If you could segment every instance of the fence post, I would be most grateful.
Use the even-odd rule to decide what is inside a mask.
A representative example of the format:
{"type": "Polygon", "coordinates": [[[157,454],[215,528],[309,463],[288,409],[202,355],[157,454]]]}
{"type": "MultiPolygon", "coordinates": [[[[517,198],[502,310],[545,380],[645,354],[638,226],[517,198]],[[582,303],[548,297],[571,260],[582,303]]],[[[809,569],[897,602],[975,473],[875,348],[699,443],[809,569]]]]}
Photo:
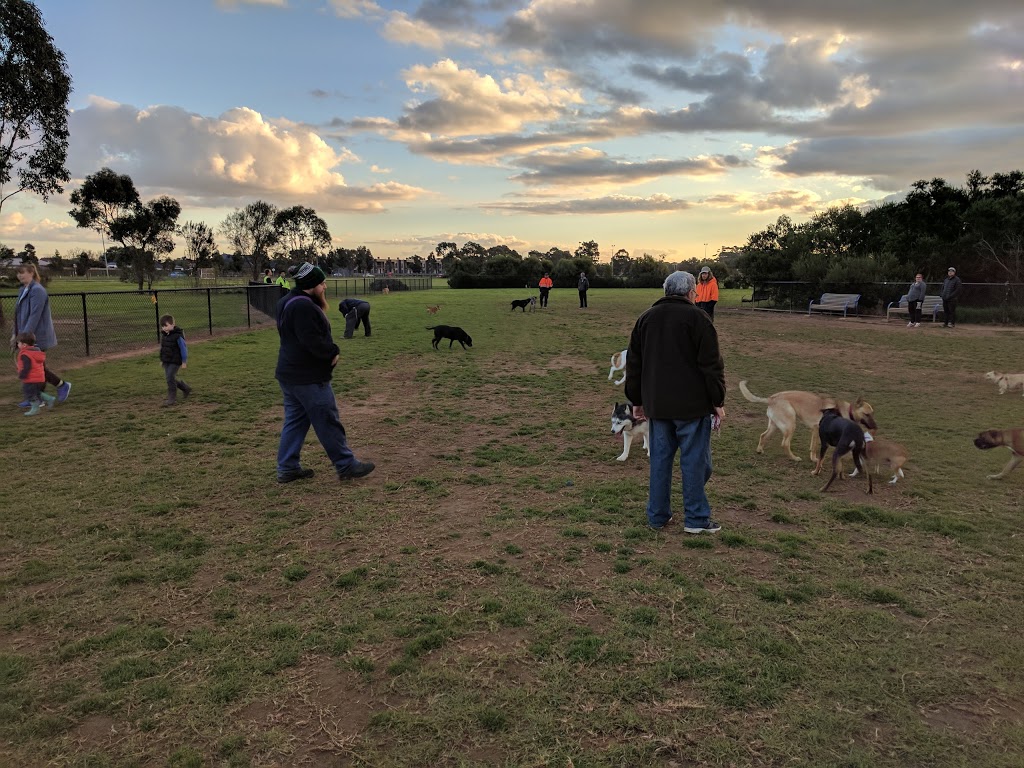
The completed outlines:
{"type": "Polygon", "coordinates": [[[90,356],[90,344],[88,323],[87,300],[87,295],[84,291],[81,295],[82,301],[84,338],[85,342],[85,352],[86,356],[90,356]]]}
{"type": "Polygon", "coordinates": [[[247,327],[251,328],[251,309],[250,294],[251,286],[246,285],[245,288],[245,296],[247,316],[247,327]]]}
{"type": "Polygon", "coordinates": [[[1003,321],[1004,326],[1009,324],[1009,313],[1010,291],[1010,282],[1006,280],[1003,307],[1004,316],[1003,321]]]}
{"type": "Polygon", "coordinates": [[[158,291],[152,291],[151,296],[153,302],[155,314],[156,334],[156,338],[159,343],[160,337],[161,329],[159,320],[160,316],[158,295],[158,291]]]}
{"type": "Polygon", "coordinates": [[[212,308],[211,291],[209,287],[206,290],[207,295],[208,311],[208,316],[209,332],[211,336],[213,332],[212,313],[212,308]]]}

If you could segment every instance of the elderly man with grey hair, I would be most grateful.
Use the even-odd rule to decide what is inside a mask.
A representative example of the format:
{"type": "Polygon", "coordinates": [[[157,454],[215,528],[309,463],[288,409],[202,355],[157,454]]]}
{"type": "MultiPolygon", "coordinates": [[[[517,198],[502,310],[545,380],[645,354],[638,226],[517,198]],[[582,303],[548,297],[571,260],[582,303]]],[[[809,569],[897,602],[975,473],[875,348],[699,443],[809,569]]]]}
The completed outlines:
{"type": "Polygon", "coordinates": [[[705,487],[712,474],[710,439],[713,425],[716,429],[724,415],[725,385],[724,368],[715,328],[709,316],[695,305],[696,281],[691,273],[676,270],[663,282],[665,295],[639,317],[632,332],[628,348],[625,387],[626,395],[633,404],[633,417],[649,419],[650,461],[649,497],[646,510],[649,527],[659,530],[674,522],[671,506],[673,463],[677,450],[680,455],[685,533],[716,533],[721,527],[712,520],[705,487]]]}

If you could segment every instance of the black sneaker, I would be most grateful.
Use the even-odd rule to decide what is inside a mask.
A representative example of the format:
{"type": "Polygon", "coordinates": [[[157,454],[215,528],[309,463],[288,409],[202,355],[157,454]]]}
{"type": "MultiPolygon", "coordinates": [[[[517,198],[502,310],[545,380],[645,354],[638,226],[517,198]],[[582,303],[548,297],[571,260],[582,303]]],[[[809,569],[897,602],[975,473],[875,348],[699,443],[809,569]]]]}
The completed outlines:
{"type": "Polygon", "coordinates": [[[709,519],[704,526],[700,527],[684,526],[684,531],[689,534],[717,533],[721,530],[721,526],[715,522],[709,519]]]}
{"type": "Polygon", "coordinates": [[[675,521],[674,516],[670,516],[668,520],[664,524],[660,526],[656,526],[648,522],[648,528],[654,531],[661,531],[669,527],[675,527],[675,521]]]}
{"type": "Polygon", "coordinates": [[[375,466],[374,462],[365,462],[357,461],[345,471],[338,471],[338,476],[340,480],[358,479],[366,476],[374,470],[375,466]]]}
{"type": "Polygon", "coordinates": [[[297,480],[310,478],[315,474],[313,469],[301,469],[282,474],[278,474],[277,479],[277,483],[288,483],[297,480]]]}

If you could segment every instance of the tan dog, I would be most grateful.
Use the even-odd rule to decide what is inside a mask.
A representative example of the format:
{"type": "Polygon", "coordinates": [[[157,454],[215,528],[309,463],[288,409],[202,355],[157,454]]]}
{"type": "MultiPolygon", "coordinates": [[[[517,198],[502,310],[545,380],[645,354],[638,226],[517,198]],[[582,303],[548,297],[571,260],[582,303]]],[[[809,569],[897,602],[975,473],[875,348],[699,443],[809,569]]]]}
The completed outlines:
{"type": "Polygon", "coordinates": [[[626,376],[625,371],[628,349],[625,349],[612,355],[611,360],[611,365],[608,377],[608,380],[612,380],[616,372],[622,371],[622,375],[620,379],[612,382],[615,385],[621,385],[625,380],[626,376]]]}
{"type": "Polygon", "coordinates": [[[1024,374],[1012,374],[998,373],[994,371],[990,371],[985,374],[985,378],[997,384],[1000,395],[1004,394],[1009,390],[1020,388],[1024,396],[1024,374]]]}
{"type": "Polygon", "coordinates": [[[435,305],[433,306],[428,306],[426,309],[429,314],[436,315],[439,311],[442,305],[435,305]]]}
{"type": "Polygon", "coordinates": [[[767,439],[777,430],[782,433],[782,446],[790,458],[796,461],[801,460],[791,450],[791,442],[799,420],[803,422],[811,431],[810,459],[815,462],[818,458],[818,426],[824,409],[836,408],[842,416],[858,423],[868,430],[877,428],[873,415],[873,407],[862,398],[853,403],[805,391],[785,391],[776,393],[765,399],[752,394],[746,385],[746,381],[740,381],[739,388],[748,401],[767,404],[768,428],[761,434],[756,451],[762,453],[767,439]]]}
{"type": "MultiPolygon", "coordinates": [[[[893,441],[883,438],[866,435],[865,455],[863,461],[865,471],[877,475],[892,474],[889,484],[894,485],[901,478],[905,476],[902,468],[909,458],[907,451],[903,446],[893,441]]],[[[858,475],[856,467],[849,477],[854,477],[858,475]]]]}
{"type": "Polygon", "coordinates": [[[988,430],[980,433],[974,441],[975,446],[980,449],[985,450],[997,447],[1005,447],[1009,449],[1013,456],[1000,473],[988,476],[989,479],[1001,479],[1020,464],[1024,459],[1024,428],[1014,428],[1001,430],[988,430]]]}

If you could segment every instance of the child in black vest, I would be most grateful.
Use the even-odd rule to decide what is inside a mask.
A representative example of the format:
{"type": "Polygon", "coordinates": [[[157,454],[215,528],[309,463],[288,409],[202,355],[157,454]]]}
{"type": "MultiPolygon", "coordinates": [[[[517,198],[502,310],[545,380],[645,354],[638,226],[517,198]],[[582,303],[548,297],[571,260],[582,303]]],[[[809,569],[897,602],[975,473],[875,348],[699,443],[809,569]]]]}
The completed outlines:
{"type": "Polygon", "coordinates": [[[167,388],[167,398],[162,406],[176,406],[177,389],[182,389],[184,399],[192,393],[192,388],[185,382],[177,378],[178,371],[187,367],[187,348],[182,330],[176,326],[173,316],[165,315],[160,318],[161,336],[160,360],[164,369],[167,388]]]}

